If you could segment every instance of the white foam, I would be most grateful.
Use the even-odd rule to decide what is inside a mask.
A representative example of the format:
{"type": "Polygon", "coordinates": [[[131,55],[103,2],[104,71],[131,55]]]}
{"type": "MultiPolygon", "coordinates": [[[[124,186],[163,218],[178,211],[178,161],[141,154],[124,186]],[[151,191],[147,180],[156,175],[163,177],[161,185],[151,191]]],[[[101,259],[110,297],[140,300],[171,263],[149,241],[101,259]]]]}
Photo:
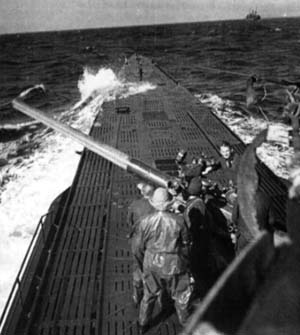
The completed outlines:
{"type": "Polygon", "coordinates": [[[87,97],[95,91],[101,91],[103,96],[108,91],[115,90],[122,86],[122,82],[118,79],[116,74],[114,73],[112,69],[108,68],[101,68],[97,71],[93,71],[93,70],[89,68],[85,68],[82,76],[78,83],[78,88],[81,95],[81,99],[85,99],[87,97]]]}

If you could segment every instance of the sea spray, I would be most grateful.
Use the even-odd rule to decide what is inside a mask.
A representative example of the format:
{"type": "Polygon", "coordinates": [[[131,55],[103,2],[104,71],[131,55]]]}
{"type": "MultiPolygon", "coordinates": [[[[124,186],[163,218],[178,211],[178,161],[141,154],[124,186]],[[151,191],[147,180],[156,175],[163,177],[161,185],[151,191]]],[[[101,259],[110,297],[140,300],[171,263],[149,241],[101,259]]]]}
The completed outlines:
{"type": "MultiPolygon", "coordinates": [[[[41,216],[47,212],[52,201],[71,184],[80,158],[75,152],[82,150],[80,146],[64,136],[55,132],[47,130],[30,138],[40,142],[36,149],[26,157],[19,157],[18,162],[5,168],[5,175],[12,176],[0,192],[0,315],[34,231],[41,216]]],[[[88,133],[96,115],[101,111],[101,106],[104,101],[113,100],[116,96],[121,98],[155,89],[155,85],[145,82],[125,82],[119,79],[111,69],[103,68],[93,72],[86,68],[78,83],[81,96],[80,102],[74,104],[73,109],[63,112],[58,119],[83,132],[88,133]],[[93,93],[93,99],[82,108],[78,108],[79,103],[93,93]]]]}
{"type": "Polygon", "coordinates": [[[256,135],[269,126],[276,128],[278,137],[276,142],[274,135],[272,140],[262,144],[257,150],[258,157],[278,176],[285,179],[289,178],[288,163],[294,153],[294,149],[282,140],[282,133],[288,134],[290,127],[284,124],[274,121],[268,123],[265,119],[255,118],[249,115],[245,115],[244,111],[236,107],[233,101],[223,99],[216,95],[212,94],[197,94],[196,97],[204,104],[210,107],[215,114],[246,144],[250,143],[254,139],[256,135]]]}
{"type": "MultiPolygon", "coordinates": [[[[106,101],[117,98],[126,98],[127,96],[142,93],[156,88],[156,86],[148,82],[127,82],[121,79],[109,68],[102,68],[97,71],[87,68],[85,68],[83,74],[78,83],[78,88],[81,95],[80,101],[76,103],[68,114],[69,118],[75,112],[77,120],[74,126],[80,125],[82,130],[82,124],[87,122],[89,120],[93,120],[98,113],[105,98],[106,101]],[[87,110],[84,106],[88,106],[87,110]]],[[[86,127],[90,128],[91,124],[90,122],[86,127]]]]}
{"type": "Polygon", "coordinates": [[[97,71],[87,68],[85,68],[82,76],[78,83],[78,88],[81,95],[80,101],[74,105],[73,110],[77,110],[86,105],[91,101],[100,97],[107,96],[111,94],[116,91],[123,86],[121,81],[117,77],[115,73],[109,68],[102,68],[97,71]]]}
{"type": "Polygon", "coordinates": [[[85,99],[88,96],[95,91],[101,91],[104,96],[107,92],[116,90],[123,85],[122,83],[112,69],[108,68],[102,68],[97,71],[93,71],[93,70],[89,68],[85,68],[82,76],[78,83],[78,88],[81,95],[81,99],[85,99]]]}

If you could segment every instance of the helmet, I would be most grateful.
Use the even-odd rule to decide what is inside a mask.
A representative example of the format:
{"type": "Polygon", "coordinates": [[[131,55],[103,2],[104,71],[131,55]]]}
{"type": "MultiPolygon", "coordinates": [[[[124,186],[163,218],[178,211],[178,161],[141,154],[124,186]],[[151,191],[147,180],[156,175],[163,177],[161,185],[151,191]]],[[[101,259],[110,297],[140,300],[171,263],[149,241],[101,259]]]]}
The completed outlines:
{"type": "Polygon", "coordinates": [[[169,193],[167,189],[159,187],[154,191],[153,195],[149,200],[150,204],[156,209],[162,211],[167,209],[172,203],[172,197],[170,193],[169,193]]]}

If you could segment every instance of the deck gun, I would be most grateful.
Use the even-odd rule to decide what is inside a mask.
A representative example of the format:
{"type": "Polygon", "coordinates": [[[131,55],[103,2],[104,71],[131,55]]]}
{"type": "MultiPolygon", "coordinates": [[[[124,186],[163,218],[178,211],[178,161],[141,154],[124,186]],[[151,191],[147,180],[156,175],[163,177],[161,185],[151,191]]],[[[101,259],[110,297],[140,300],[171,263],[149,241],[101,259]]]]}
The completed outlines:
{"type": "MultiPolygon", "coordinates": [[[[91,151],[97,154],[123,169],[124,170],[137,176],[148,182],[160,187],[171,189],[175,193],[179,193],[182,186],[179,179],[169,176],[154,168],[136,159],[132,158],[126,154],[85,134],[48,116],[42,111],[36,108],[30,106],[23,101],[24,96],[31,90],[27,90],[12,101],[13,107],[19,111],[22,112],[38,121],[59,132],[68,136],[91,151]]],[[[39,85],[31,89],[34,89],[41,86],[39,85]]]]}
{"type": "MultiPolygon", "coordinates": [[[[168,188],[169,192],[176,198],[174,202],[174,210],[184,211],[186,204],[185,197],[187,185],[179,178],[172,177],[136,159],[132,158],[128,155],[124,153],[81,132],[48,116],[42,111],[36,108],[30,106],[23,101],[24,96],[31,90],[29,89],[12,101],[13,107],[38,121],[59,132],[68,136],[91,151],[102,157],[126,171],[141,178],[143,180],[158,187],[168,188]]],[[[231,209],[228,207],[223,205],[221,210],[226,219],[227,224],[231,224],[231,209]]],[[[44,90],[44,86],[37,85],[33,89],[38,87],[44,90]]],[[[213,194],[215,194],[217,190],[213,189],[213,194]]]]}

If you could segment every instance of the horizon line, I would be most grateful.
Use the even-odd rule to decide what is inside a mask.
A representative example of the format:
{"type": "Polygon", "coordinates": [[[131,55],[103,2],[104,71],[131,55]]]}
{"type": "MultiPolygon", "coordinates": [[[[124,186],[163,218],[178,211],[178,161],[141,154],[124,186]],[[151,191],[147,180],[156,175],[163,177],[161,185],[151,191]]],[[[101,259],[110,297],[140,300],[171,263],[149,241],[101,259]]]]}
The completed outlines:
{"type": "MultiPolygon", "coordinates": [[[[15,35],[36,34],[49,33],[60,32],[83,31],[89,30],[108,29],[118,29],[127,28],[144,27],[148,27],[168,25],[194,24],[199,23],[216,22],[239,21],[243,21],[247,22],[245,18],[237,18],[239,19],[233,18],[235,19],[225,19],[198,21],[175,22],[170,22],[150,24],[136,24],[132,25],[112,26],[95,27],[75,28],[68,29],[52,30],[38,30],[19,32],[8,33],[0,34],[1,38],[3,36],[15,35]]],[[[300,18],[300,15],[290,16],[282,17],[284,16],[274,17],[265,17],[259,20],[258,22],[275,19],[291,19],[300,18]]]]}

